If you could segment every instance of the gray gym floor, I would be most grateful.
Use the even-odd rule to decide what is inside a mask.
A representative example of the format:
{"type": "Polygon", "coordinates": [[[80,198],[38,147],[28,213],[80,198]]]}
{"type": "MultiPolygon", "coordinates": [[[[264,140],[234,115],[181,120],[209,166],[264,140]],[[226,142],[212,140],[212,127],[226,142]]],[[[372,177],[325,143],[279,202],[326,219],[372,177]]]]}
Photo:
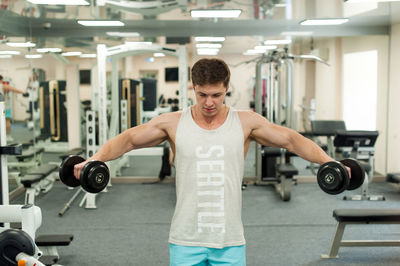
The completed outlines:
{"type": "MultiPolygon", "coordinates": [[[[57,248],[61,257],[60,264],[65,265],[169,265],[168,246],[168,234],[175,203],[175,191],[173,183],[158,183],[156,184],[113,184],[106,193],[101,193],[97,198],[97,210],[87,210],[78,206],[81,197],[77,198],[70,209],[63,217],[59,217],[58,212],[75,192],[57,183],[50,192],[36,198],[35,204],[41,208],[43,217],[42,225],[38,230],[37,234],[74,234],[74,239],[70,246],[57,248]]],[[[342,195],[332,196],[321,191],[316,183],[301,183],[293,187],[291,202],[282,202],[272,186],[256,186],[250,185],[243,192],[243,219],[247,244],[247,265],[400,265],[400,247],[344,247],[339,250],[339,259],[322,260],[319,255],[328,253],[337,222],[332,218],[332,210],[339,208],[397,208],[400,201],[400,191],[398,187],[387,183],[380,182],[370,184],[371,194],[384,194],[387,201],[376,202],[368,201],[342,201],[342,195]]],[[[346,227],[343,239],[400,239],[400,225],[355,225],[346,227]]],[[[160,158],[143,158],[137,157],[123,173],[130,176],[157,176],[160,168],[160,158]]],[[[44,161],[58,161],[58,154],[45,154],[44,161]]],[[[24,194],[12,200],[13,204],[23,204],[24,194]]],[[[251,174],[253,163],[248,158],[246,165],[247,173],[251,174]]]]}

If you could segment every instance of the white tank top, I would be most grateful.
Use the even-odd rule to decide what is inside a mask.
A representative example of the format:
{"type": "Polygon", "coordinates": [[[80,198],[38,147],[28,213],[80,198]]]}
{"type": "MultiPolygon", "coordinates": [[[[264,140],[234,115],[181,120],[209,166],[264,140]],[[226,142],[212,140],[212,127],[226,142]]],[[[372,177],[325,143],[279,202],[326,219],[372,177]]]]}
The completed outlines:
{"type": "Polygon", "coordinates": [[[212,130],[206,130],[197,125],[192,117],[190,108],[183,111],[178,125],[175,139],[176,155],[175,159],[176,173],[176,189],[177,201],[170,232],[169,242],[178,245],[211,247],[212,248],[223,248],[229,246],[236,246],[245,244],[241,214],[242,208],[242,193],[241,188],[244,166],[244,139],[242,126],[237,111],[230,107],[227,119],[219,128],[212,130]]]}

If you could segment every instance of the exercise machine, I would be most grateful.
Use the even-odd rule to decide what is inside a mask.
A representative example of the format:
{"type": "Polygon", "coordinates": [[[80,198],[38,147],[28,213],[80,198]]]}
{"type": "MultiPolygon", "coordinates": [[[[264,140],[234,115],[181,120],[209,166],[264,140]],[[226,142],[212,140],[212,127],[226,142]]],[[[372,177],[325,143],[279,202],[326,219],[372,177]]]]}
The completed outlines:
{"type": "Polygon", "coordinates": [[[366,177],[362,186],[361,187],[361,194],[357,195],[348,195],[344,196],[343,200],[385,200],[384,196],[380,195],[370,195],[368,189],[369,183],[371,183],[373,179],[374,165],[375,143],[379,135],[378,131],[350,131],[341,130],[337,131],[333,142],[336,149],[337,158],[353,158],[361,161],[365,170],[366,177]]]}
{"type": "Polygon", "coordinates": [[[59,260],[59,257],[56,246],[69,245],[73,238],[73,235],[44,235],[36,238],[36,231],[40,226],[42,221],[42,217],[40,208],[31,204],[25,205],[9,205],[9,199],[8,178],[7,155],[20,155],[22,152],[22,145],[6,145],[5,119],[4,114],[4,98],[0,93],[0,265],[16,265],[20,261],[24,261],[26,265],[34,265],[38,266],[54,264],[59,260]],[[10,223],[21,223],[21,230],[10,228],[10,223]],[[41,258],[42,262],[37,259],[41,258]],[[46,256],[41,255],[46,254],[46,256]]]}

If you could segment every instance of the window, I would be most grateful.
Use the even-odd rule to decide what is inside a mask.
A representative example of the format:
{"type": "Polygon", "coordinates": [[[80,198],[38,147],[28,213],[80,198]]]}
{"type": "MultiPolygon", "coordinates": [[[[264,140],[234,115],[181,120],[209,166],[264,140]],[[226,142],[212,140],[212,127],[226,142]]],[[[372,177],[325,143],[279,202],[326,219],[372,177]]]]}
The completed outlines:
{"type": "Polygon", "coordinates": [[[367,51],[344,54],[343,63],[343,84],[342,103],[343,119],[345,122],[348,130],[376,130],[376,118],[377,96],[377,75],[378,67],[377,50],[367,51]]]}

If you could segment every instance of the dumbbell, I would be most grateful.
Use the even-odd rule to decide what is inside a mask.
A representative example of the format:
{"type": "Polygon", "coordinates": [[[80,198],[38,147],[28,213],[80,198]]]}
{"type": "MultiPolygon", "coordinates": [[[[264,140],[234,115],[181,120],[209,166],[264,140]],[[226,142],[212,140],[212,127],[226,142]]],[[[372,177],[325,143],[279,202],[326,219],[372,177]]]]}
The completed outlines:
{"type": "Polygon", "coordinates": [[[90,161],[86,164],[84,166],[80,174],[80,178],[81,179],[77,180],[74,175],[74,166],[86,160],[81,157],[75,155],[71,155],[64,159],[60,167],[59,172],[60,180],[66,185],[70,187],[76,187],[81,185],[84,190],[91,193],[98,193],[102,191],[107,185],[109,181],[109,170],[107,166],[104,162],[98,161],[90,161]]]}
{"type": "Polygon", "coordinates": [[[319,169],[317,174],[317,178],[318,184],[323,191],[329,194],[333,195],[342,193],[345,190],[354,190],[358,188],[363,184],[365,176],[365,170],[358,161],[354,159],[349,158],[339,161],[331,161],[321,165],[319,169]],[[351,179],[349,176],[346,166],[351,169],[351,179]]]}

